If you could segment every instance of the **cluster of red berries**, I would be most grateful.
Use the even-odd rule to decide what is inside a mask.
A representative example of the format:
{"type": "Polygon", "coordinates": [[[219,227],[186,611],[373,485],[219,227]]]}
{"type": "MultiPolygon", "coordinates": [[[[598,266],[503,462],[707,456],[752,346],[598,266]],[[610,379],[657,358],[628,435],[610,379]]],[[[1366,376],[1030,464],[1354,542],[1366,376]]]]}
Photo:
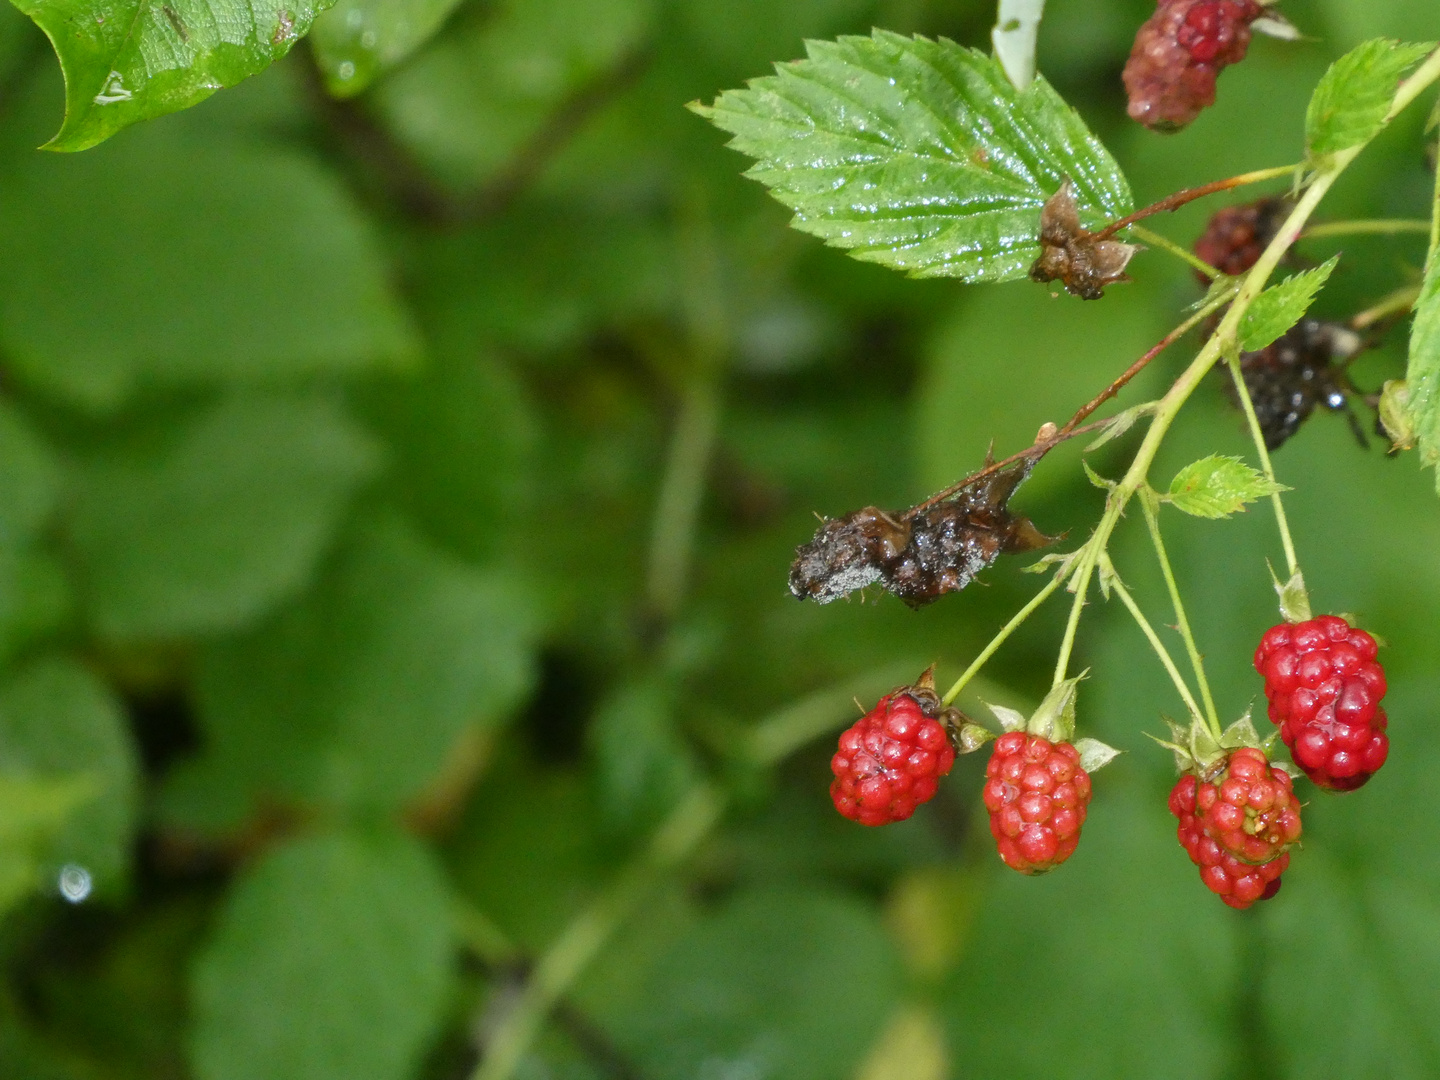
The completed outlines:
{"type": "Polygon", "coordinates": [[[1251,25],[1266,9],[1254,0],[1158,0],[1156,12],[1140,27],[1122,76],[1129,96],[1129,116],[1154,129],[1172,131],[1184,127],[1215,101],[1217,75],[1225,67],[1244,59],[1251,37],[1251,25]]]}
{"type": "Polygon", "coordinates": [[[1253,661],[1263,678],[1270,719],[1280,725],[1280,735],[1296,763],[1317,786],[1345,792],[1360,787],[1383,765],[1388,754],[1387,717],[1379,703],[1387,688],[1382,667],[1376,662],[1377,644],[1372,636],[1336,616],[1321,616],[1297,624],[1282,623],[1265,632],[1253,661]]]}
{"type": "Polygon", "coordinates": [[[831,786],[831,797],[839,813],[864,825],[876,826],[904,820],[936,793],[939,778],[948,773],[956,756],[943,725],[934,717],[932,703],[902,690],[887,696],[843,734],[831,764],[835,778],[831,786]]]}

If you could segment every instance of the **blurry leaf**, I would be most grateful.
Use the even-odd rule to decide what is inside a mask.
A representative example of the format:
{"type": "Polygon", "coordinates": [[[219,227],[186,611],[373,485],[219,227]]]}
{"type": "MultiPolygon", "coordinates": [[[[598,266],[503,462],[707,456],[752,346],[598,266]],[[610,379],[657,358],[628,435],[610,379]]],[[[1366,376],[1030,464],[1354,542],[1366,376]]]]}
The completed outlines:
{"type": "Polygon", "coordinates": [[[829,1080],[852,1073],[898,999],[900,963],[873,914],[855,901],[816,890],[746,891],[694,926],[662,957],[638,989],[638,1000],[605,1002],[598,1018],[647,1075],[659,1077],[745,1076],[763,1080],[829,1080]]]}
{"type": "Polygon", "coordinates": [[[1068,176],[1072,180],[1083,224],[1091,227],[1131,209],[1130,191],[1114,160],[1042,78],[1018,93],[995,60],[944,39],[909,38],[878,30],[871,36],[807,43],[808,59],[778,66],[776,75],[752,80],[747,89],[724,92],[712,106],[695,110],[735,136],[730,145],[758,161],[746,174],[770,187],[776,198],[796,212],[792,224],[856,255],[922,277],[947,276],[972,281],[1001,281],[1022,277],[1039,252],[1040,208],[1068,176]]]}
{"type": "Polygon", "coordinates": [[[636,833],[658,822],[691,786],[697,774],[692,752],[677,728],[676,704],[669,688],[655,678],[623,684],[599,708],[589,730],[596,761],[603,818],[621,833],[636,833]]]}
{"type": "MultiPolygon", "coordinates": [[[[1415,316],[1411,331],[1406,382],[1408,393],[1408,411],[1413,433],[1417,441],[1422,462],[1435,467],[1440,461],[1440,252],[1431,252],[1421,293],[1415,304],[1415,316]]],[[[1436,473],[1436,488],[1440,493],[1440,473],[1436,473]]]]}
{"type": "Polygon", "coordinates": [[[73,600],[70,582],[57,559],[49,552],[30,546],[0,546],[0,663],[29,646],[60,629],[72,612],[73,600]]]}
{"type": "Polygon", "coordinates": [[[66,78],[66,112],[63,126],[46,148],[72,151],[90,148],[130,124],[182,109],[267,68],[307,32],[316,13],[328,5],[322,0],[310,3],[275,2],[265,7],[233,0],[170,0],[155,6],[143,0],[91,0],[13,0],[51,38],[66,78]]]}
{"type": "Polygon", "coordinates": [[[479,559],[509,553],[516,516],[521,513],[533,488],[532,462],[538,430],[533,408],[517,378],[499,361],[470,347],[463,357],[437,356],[423,373],[398,385],[388,382],[375,388],[368,412],[395,454],[389,482],[395,496],[429,535],[463,556],[479,559]]]}
{"type": "Polygon", "coordinates": [[[533,603],[512,578],[477,570],[431,549],[396,521],[363,528],[313,594],[247,636],[216,643],[202,655],[198,677],[198,710],[206,735],[206,753],[173,775],[163,803],[167,820],[205,832],[234,827],[258,805],[299,801],[343,808],[399,808],[441,770],[451,749],[470,725],[496,723],[527,689],[533,674],[530,642],[537,629],[533,603]]]}
{"type": "Polygon", "coordinates": [[[1236,457],[1213,455],[1180,469],[1172,481],[1165,501],[1186,513],[1203,518],[1224,518],[1244,510],[1246,504],[1282,490],[1282,486],[1268,480],[1259,472],[1236,457]]]}
{"type": "Polygon", "coordinates": [[[0,688],[0,773],[54,779],[79,775],[85,778],[89,796],[70,816],[45,849],[45,872],[52,877],[63,864],[73,864],[88,873],[97,890],[113,892],[127,880],[138,814],[139,764],[124,715],[107,687],[75,661],[58,657],[34,662],[11,676],[0,688]]]}
{"type": "Polygon", "coordinates": [[[34,535],[44,524],[56,502],[60,480],[58,465],[49,449],[20,413],[7,403],[0,402],[0,545],[13,546],[34,535]]]}
{"type": "Polygon", "coordinates": [[[328,396],[231,396],[182,425],[167,446],[144,453],[95,459],[79,473],[69,532],[83,573],[90,616],[100,633],[113,638],[166,636],[243,626],[305,586],[354,489],[378,469],[380,448],[328,396]]]}
{"type": "Polygon", "coordinates": [[[1404,43],[1378,38],[1361,44],[1334,62],[1316,87],[1307,109],[1306,122],[1307,153],[1313,161],[1362,143],[1373,137],[1383,125],[1398,84],[1405,72],[1433,48],[1433,44],[1404,43]]]}
{"type": "Polygon", "coordinates": [[[90,779],[82,775],[61,779],[21,778],[0,769],[0,917],[40,884],[45,850],[48,843],[94,792],[90,779]]]}
{"type": "Polygon", "coordinates": [[[646,0],[501,0],[490,9],[449,32],[377,88],[375,104],[388,126],[432,168],[452,183],[474,186],[496,178],[530,147],[565,101],[620,65],[640,44],[648,29],[652,5],[646,0]]]}
{"type": "Polygon", "coordinates": [[[191,1055],[198,1080],[409,1080],[443,1011],[451,964],[450,922],[445,882],[429,854],[416,840],[398,833],[339,832],[301,838],[268,854],[233,886],[210,944],[200,954],[193,973],[194,1024],[191,1055]]]}
{"type": "Polygon", "coordinates": [[[866,0],[788,0],[784,4],[769,0],[730,0],[722,4],[707,0],[684,0],[676,6],[697,50],[707,57],[714,57],[741,76],[771,63],[779,57],[795,55],[803,46],[805,39],[827,37],[865,25],[866,0]]]}
{"type": "Polygon", "coordinates": [[[1241,351],[1255,351],[1265,348],[1297,323],[1305,314],[1316,295],[1325,284],[1339,259],[1338,254],[1320,266],[1294,275],[1260,293],[1243,315],[1236,335],[1241,351]]]}
{"type": "Polygon", "coordinates": [[[947,1080],[951,1075],[944,1030],[938,1018],[931,1009],[914,1005],[903,1007],[892,1015],[888,1024],[855,1075],[855,1080],[947,1080]]]}
{"type": "Polygon", "coordinates": [[[404,60],[436,32],[461,0],[340,0],[317,18],[310,33],[310,43],[329,92],[338,97],[349,97],[361,92],[381,73],[404,60]]]}
{"type": "Polygon", "coordinates": [[[268,382],[391,367],[411,361],[418,349],[412,329],[386,279],[387,270],[365,223],[345,190],[312,160],[274,145],[251,148],[186,133],[188,127],[171,121],[76,159],[29,154],[13,171],[0,172],[0,264],[7,268],[0,296],[0,342],[17,377],[48,395],[94,410],[113,409],[141,385],[229,381],[268,382]]]}

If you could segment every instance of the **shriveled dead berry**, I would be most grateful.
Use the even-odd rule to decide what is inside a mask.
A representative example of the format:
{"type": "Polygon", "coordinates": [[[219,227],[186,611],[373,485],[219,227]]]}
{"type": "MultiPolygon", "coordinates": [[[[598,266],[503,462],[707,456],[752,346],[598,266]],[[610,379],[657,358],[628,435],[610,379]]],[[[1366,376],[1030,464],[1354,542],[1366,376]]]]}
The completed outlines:
{"type": "MultiPolygon", "coordinates": [[[[1210,217],[1205,231],[1193,245],[1194,253],[1202,260],[1226,275],[1239,276],[1252,268],[1276,234],[1291,206],[1287,199],[1280,198],[1266,198],[1253,202],[1224,208],[1210,217]]],[[[1211,279],[1197,271],[1203,285],[1211,279]]]]}
{"type": "Polygon", "coordinates": [[[1112,240],[1098,240],[1081,226],[1071,181],[1067,179],[1042,208],[1040,235],[1042,253],[1030,268],[1029,275],[1036,282],[1061,281],[1067,291],[1084,299],[1100,299],[1107,284],[1130,280],[1124,271],[1138,246],[1112,240]]]}
{"type": "Polygon", "coordinates": [[[869,506],[838,519],[826,520],[810,542],[799,547],[789,575],[790,590],[797,598],[826,603],[876,582],[911,606],[917,608],[960,589],[1003,554],[1033,550],[1053,541],[1039,532],[1028,518],[1012,513],[1005,504],[1028,474],[1029,462],[993,472],[942,501],[905,512],[888,513],[869,506]]]}

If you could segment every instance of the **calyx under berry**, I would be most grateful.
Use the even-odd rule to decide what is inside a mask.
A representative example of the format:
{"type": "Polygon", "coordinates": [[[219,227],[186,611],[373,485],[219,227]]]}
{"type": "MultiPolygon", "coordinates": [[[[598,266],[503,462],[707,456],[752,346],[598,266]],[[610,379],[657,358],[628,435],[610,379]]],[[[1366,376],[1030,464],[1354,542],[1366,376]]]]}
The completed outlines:
{"type": "Polygon", "coordinates": [[[1004,733],[1019,732],[1044,739],[1051,743],[1072,743],[1079,754],[1079,764],[1088,773],[1093,772],[1111,761],[1121,752],[1093,738],[1075,738],[1077,686],[1085,676],[1083,674],[1056,684],[1029,718],[1011,708],[989,704],[1004,733]]]}

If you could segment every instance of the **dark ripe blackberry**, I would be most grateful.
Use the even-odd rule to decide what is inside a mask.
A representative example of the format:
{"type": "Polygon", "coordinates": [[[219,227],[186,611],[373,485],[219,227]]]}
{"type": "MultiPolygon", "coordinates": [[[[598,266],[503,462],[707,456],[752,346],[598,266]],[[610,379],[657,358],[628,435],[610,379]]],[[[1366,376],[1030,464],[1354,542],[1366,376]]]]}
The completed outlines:
{"type": "MultiPolygon", "coordinates": [[[[1265,198],[1251,203],[1228,207],[1219,211],[1210,218],[1205,231],[1195,242],[1193,250],[1199,258],[1228,276],[1239,276],[1251,268],[1275,236],[1291,207],[1287,199],[1279,198],[1265,198]]],[[[1210,278],[1196,271],[1202,284],[1209,284],[1210,278]]]]}
{"type": "MultiPolygon", "coordinates": [[[[1241,354],[1242,374],[1268,448],[1275,451],[1290,438],[1317,407],[1346,412],[1359,441],[1367,443],[1349,403],[1349,395],[1354,392],[1345,370],[1346,362],[1361,349],[1360,337],[1343,324],[1306,317],[1265,349],[1241,354]]],[[[1232,382],[1227,377],[1226,392],[1239,408],[1239,401],[1232,382]]]]}

